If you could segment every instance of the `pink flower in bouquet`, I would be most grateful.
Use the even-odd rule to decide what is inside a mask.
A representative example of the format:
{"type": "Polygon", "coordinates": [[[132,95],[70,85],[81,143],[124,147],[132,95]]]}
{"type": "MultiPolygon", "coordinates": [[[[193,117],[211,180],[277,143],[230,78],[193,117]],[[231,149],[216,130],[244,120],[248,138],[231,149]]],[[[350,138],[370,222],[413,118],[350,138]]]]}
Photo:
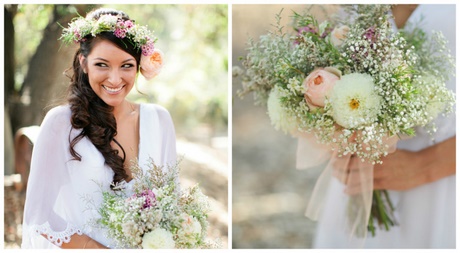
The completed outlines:
{"type": "Polygon", "coordinates": [[[146,208],[152,207],[156,201],[156,197],[154,193],[150,190],[148,190],[144,192],[140,195],[146,197],[143,208],[145,209],[146,208]]]}
{"type": "Polygon", "coordinates": [[[312,25],[307,25],[309,26],[301,27],[298,31],[298,33],[299,35],[303,33],[318,33],[317,28],[312,25]]]}
{"type": "Polygon", "coordinates": [[[138,194],[136,194],[129,199],[141,198],[139,197],[145,197],[145,200],[142,208],[144,209],[148,208],[153,207],[156,201],[156,197],[153,191],[149,190],[146,190],[138,194]]]}
{"type": "Polygon", "coordinates": [[[142,55],[141,58],[140,64],[141,68],[140,70],[143,76],[148,80],[149,80],[159,74],[164,63],[164,55],[162,51],[158,49],[154,49],[152,54],[148,55],[149,56],[142,55]]]}
{"type": "Polygon", "coordinates": [[[335,29],[331,32],[331,41],[334,46],[340,46],[345,38],[350,29],[348,26],[344,25],[337,28],[333,28],[335,29]]]}
{"type": "Polygon", "coordinates": [[[308,105],[310,109],[314,109],[319,107],[323,108],[325,104],[325,100],[329,95],[336,82],[340,79],[341,73],[338,69],[332,67],[328,67],[323,69],[324,68],[317,69],[310,73],[306,78],[303,83],[303,85],[306,89],[305,98],[308,105]]]}
{"type": "Polygon", "coordinates": [[[373,43],[375,42],[377,38],[376,37],[376,33],[375,28],[374,26],[370,26],[372,27],[368,28],[364,34],[364,37],[366,37],[366,39],[373,43]]]}

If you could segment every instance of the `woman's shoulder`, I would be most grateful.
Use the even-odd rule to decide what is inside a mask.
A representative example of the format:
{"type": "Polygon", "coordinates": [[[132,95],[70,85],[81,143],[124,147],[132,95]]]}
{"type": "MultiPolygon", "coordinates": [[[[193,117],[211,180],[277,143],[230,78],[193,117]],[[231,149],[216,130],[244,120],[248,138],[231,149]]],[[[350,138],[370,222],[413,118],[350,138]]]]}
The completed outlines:
{"type": "Polygon", "coordinates": [[[54,107],[47,112],[42,124],[43,125],[70,125],[71,112],[70,107],[69,105],[62,105],[54,107]]]}
{"type": "Polygon", "coordinates": [[[157,122],[157,123],[160,127],[162,129],[166,131],[170,131],[170,130],[174,131],[174,124],[171,116],[168,110],[162,106],[157,104],[142,103],[144,104],[140,104],[141,109],[141,117],[145,118],[143,119],[145,120],[141,121],[147,124],[151,124],[146,122],[157,122]],[[144,115],[143,117],[142,115],[143,113],[144,115]]]}
{"type": "Polygon", "coordinates": [[[165,113],[169,114],[169,113],[166,108],[160,105],[151,103],[140,103],[140,105],[143,109],[151,111],[155,111],[159,113],[165,113]]]}
{"type": "Polygon", "coordinates": [[[160,120],[167,120],[171,119],[171,116],[169,112],[166,108],[162,106],[157,104],[145,103],[141,103],[140,106],[142,109],[144,111],[150,114],[152,113],[156,113],[158,116],[160,120]]]}

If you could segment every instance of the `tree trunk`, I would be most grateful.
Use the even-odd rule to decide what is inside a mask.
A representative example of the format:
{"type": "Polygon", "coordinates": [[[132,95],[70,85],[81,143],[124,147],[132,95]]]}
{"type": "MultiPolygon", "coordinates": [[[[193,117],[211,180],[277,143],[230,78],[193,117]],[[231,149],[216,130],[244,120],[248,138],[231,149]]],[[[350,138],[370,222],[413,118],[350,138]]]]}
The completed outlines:
{"type": "MultiPolygon", "coordinates": [[[[8,38],[4,40],[4,67],[5,65],[4,72],[4,94],[6,98],[12,94],[14,90],[14,73],[15,69],[14,50],[15,38],[14,34],[15,34],[14,30],[13,19],[16,13],[17,9],[17,5],[4,5],[4,25],[5,29],[4,34],[4,38],[8,38]]],[[[4,99],[4,104],[6,104],[8,100],[4,99]]]]}
{"type": "Polygon", "coordinates": [[[14,49],[14,30],[13,19],[16,13],[17,9],[17,5],[5,5],[4,8],[4,38],[8,38],[4,40],[4,102],[4,170],[4,174],[7,175],[12,174],[14,166],[13,161],[14,154],[13,139],[13,133],[11,129],[11,124],[7,106],[8,102],[8,98],[10,98],[14,91],[14,74],[15,70],[14,49]]]}
{"type": "MultiPolygon", "coordinates": [[[[21,100],[12,106],[10,114],[11,118],[13,131],[16,132],[19,128],[32,125],[39,125],[47,111],[51,108],[63,102],[65,97],[65,92],[70,80],[64,75],[64,71],[72,65],[73,56],[77,47],[65,46],[58,40],[61,35],[62,29],[59,24],[66,26],[77,15],[73,12],[69,13],[69,7],[65,5],[54,5],[51,19],[49,23],[43,31],[43,38],[29,62],[29,67],[20,92],[21,100]]],[[[87,13],[89,5],[74,5],[79,13],[87,13]]]]}

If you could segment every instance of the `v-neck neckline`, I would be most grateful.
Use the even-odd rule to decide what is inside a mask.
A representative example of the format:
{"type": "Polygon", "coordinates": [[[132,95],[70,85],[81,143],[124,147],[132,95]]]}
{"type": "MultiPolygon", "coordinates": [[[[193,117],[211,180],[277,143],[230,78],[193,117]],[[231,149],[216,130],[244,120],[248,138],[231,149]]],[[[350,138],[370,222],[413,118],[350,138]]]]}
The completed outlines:
{"type": "MultiPolygon", "coordinates": [[[[138,149],[136,157],[136,164],[137,162],[139,167],[139,164],[141,155],[141,151],[142,147],[141,143],[142,137],[141,139],[142,133],[142,126],[141,128],[142,123],[142,121],[141,123],[143,112],[142,114],[143,108],[142,103],[140,103],[139,106],[138,124],[138,128],[137,130],[139,134],[138,146],[138,149]]],[[[132,182],[134,178],[132,177],[131,180],[127,181],[125,179],[125,182],[129,184],[130,183],[132,182]]],[[[131,164],[131,161],[129,161],[129,164],[131,164]]],[[[131,174],[132,175],[132,172],[130,170],[131,174]]],[[[142,167],[141,168],[142,170],[142,167]]]]}

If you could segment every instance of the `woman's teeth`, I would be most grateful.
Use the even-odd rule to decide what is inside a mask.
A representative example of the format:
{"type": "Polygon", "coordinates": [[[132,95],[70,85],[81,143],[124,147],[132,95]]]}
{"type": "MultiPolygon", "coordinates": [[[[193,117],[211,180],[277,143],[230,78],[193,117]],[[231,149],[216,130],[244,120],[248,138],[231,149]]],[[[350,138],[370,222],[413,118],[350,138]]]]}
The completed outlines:
{"type": "Polygon", "coordinates": [[[103,88],[108,91],[114,93],[119,91],[125,86],[121,86],[118,88],[111,88],[103,85],[103,88]]]}

